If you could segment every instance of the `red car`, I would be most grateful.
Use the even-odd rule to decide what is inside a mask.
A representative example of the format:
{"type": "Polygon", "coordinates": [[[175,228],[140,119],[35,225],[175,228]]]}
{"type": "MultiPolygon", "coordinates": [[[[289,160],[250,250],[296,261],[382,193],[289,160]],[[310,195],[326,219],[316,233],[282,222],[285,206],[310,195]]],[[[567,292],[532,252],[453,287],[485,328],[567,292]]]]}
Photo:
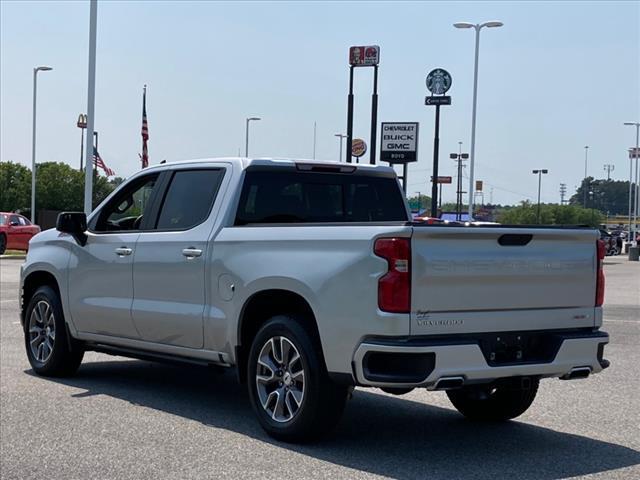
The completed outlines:
{"type": "Polygon", "coordinates": [[[28,219],[19,214],[0,212],[0,255],[8,249],[22,250],[27,251],[29,240],[35,235],[41,231],[40,227],[31,223],[28,219]]]}

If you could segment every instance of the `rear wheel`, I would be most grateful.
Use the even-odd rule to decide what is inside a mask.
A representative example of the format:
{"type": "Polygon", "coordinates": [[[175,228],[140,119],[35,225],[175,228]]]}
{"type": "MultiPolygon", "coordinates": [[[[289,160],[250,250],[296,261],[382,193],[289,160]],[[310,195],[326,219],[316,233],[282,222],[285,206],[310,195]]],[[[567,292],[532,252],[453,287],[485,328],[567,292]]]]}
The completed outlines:
{"type": "Polygon", "coordinates": [[[346,387],[335,384],[330,380],[326,371],[319,346],[310,333],[302,327],[301,319],[287,316],[277,316],[270,319],[258,332],[251,346],[248,365],[248,386],[251,402],[261,425],[267,433],[275,438],[286,441],[299,441],[312,440],[331,430],[338,423],[344,408],[348,391],[346,387]]]}
{"type": "Polygon", "coordinates": [[[82,360],[84,352],[80,343],[68,337],[67,331],[60,301],[57,293],[50,286],[42,286],[35,292],[26,309],[24,327],[25,343],[28,359],[33,369],[37,374],[45,376],[68,376],[73,374],[78,368],[82,360]]]}
{"type": "Polygon", "coordinates": [[[447,394],[454,407],[466,417],[473,420],[496,421],[505,421],[520,416],[531,406],[536,396],[539,385],[539,379],[532,379],[528,382],[515,381],[511,384],[499,385],[486,385],[470,386],[455,390],[448,390],[447,394]]]}

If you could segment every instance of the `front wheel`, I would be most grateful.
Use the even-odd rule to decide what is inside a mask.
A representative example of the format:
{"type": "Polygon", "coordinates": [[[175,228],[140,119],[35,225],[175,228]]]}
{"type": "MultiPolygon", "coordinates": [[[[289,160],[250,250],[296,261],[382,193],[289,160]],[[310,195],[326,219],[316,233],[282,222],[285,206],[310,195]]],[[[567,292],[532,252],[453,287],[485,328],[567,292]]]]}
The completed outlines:
{"type": "Polygon", "coordinates": [[[43,376],[70,376],[78,369],[84,355],[84,351],[79,343],[68,336],[60,300],[57,293],[50,286],[43,286],[38,289],[30,300],[26,310],[24,322],[25,345],[29,362],[36,373],[43,376]]]}
{"type": "Polygon", "coordinates": [[[247,381],[251,402],[261,425],[268,434],[282,441],[303,441],[315,439],[333,428],[339,420],[343,411],[347,396],[347,388],[333,383],[329,378],[325,368],[318,342],[302,325],[302,319],[286,316],[277,316],[270,319],[259,331],[253,341],[249,356],[247,381]]]}
{"type": "Polygon", "coordinates": [[[7,237],[3,234],[0,234],[0,255],[4,254],[6,250],[7,241],[7,237]]]}
{"type": "Polygon", "coordinates": [[[539,379],[531,379],[530,382],[512,382],[512,384],[496,385],[484,385],[470,386],[455,390],[448,390],[447,394],[454,407],[466,417],[473,420],[496,421],[505,421],[520,416],[531,406],[536,396],[539,385],[539,379]]]}

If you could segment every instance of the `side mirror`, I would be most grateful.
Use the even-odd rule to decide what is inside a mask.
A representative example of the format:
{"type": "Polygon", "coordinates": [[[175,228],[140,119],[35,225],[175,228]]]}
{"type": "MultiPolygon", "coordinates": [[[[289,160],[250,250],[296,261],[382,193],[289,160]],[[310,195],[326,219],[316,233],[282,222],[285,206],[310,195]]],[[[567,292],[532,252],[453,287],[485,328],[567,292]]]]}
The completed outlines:
{"type": "Polygon", "coordinates": [[[20,226],[20,222],[18,221],[12,220],[14,221],[10,221],[9,225],[12,226],[20,226]]]}
{"type": "Polygon", "coordinates": [[[77,242],[82,246],[86,245],[87,237],[86,233],[87,227],[87,223],[86,214],[82,212],[63,212],[58,215],[56,225],[56,230],[72,235],[77,242]]]}

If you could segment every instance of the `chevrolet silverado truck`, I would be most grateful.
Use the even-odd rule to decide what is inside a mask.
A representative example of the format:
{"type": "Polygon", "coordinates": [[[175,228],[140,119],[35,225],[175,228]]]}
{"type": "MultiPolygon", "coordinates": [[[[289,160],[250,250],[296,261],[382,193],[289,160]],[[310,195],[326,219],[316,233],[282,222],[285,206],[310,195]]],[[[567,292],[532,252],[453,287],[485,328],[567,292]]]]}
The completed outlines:
{"type": "Polygon", "coordinates": [[[415,388],[445,391],[455,408],[468,418],[501,421],[519,416],[532,404],[542,378],[578,379],[600,372],[609,365],[602,355],[609,336],[601,331],[604,288],[603,249],[597,230],[578,228],[432,225],[414,223],[393,168],[345,163],[265,159],[227,158],[169,163],[144,169],[129,178],[89,215],[71,212],[59,214],[57,227],[34,236],[21,272],[21,314],[27,357],[35,373],[46,376],[73,375],[87,350],[135,358],[236,368],[238,380],[247,384],[249,398],[261,425],[271,436],[291,442],[318,437],[335,426],[354,387],[377,387],[398,396],[415,388]]]}

